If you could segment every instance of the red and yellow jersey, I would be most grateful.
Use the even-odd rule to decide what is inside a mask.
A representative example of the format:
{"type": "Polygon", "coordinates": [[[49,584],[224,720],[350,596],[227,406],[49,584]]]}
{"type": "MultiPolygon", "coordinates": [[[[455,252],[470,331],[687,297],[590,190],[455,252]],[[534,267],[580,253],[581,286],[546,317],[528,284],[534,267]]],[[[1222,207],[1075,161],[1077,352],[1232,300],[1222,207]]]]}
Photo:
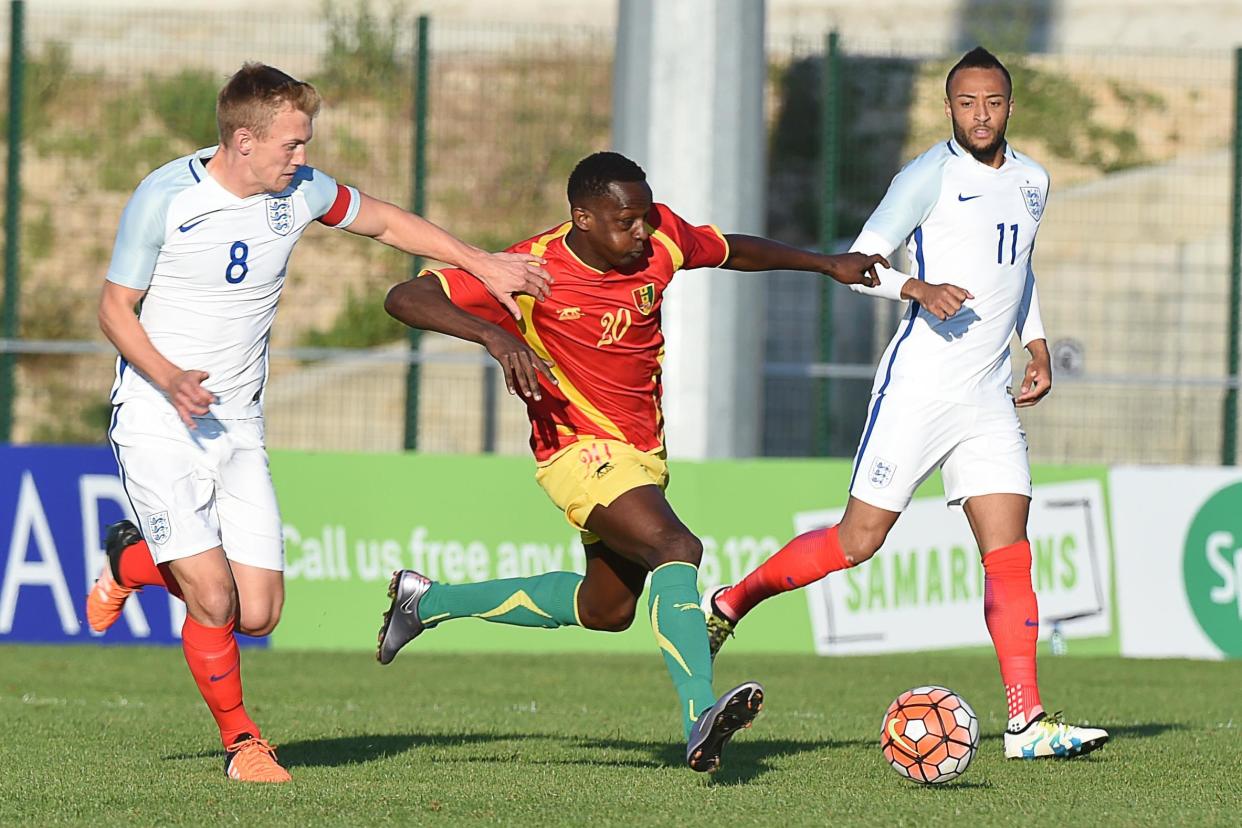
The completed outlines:
{"type": "Polygon", "coordinates": [[[458,269],[424,272],[437,275],[453,304],[524,339],[533,350],[550,363],[560,386],[542,385],[542,400],[525,400],[532,425],[531,447],[541,463],[575,442],[587,438],[609,438],[626,442],[645,452],[663,448],[663,419],[661,409],[661,362],[664,344],[660,313],[664,292],[677,270],[720,266],[730,256],[727,242],[716,226],[691,226],[663,204],[654,204],[646,219],[651,234],[643,257],[625,269],[602,272],[581,262],[564,241],[572,226],[569,222],[508,248],[509,252],[527,252],[544,258],[554,280],[549,297],[540,303],[529,297],[517,298],[524,318],[517,324],[476,278],[458,269]]]}

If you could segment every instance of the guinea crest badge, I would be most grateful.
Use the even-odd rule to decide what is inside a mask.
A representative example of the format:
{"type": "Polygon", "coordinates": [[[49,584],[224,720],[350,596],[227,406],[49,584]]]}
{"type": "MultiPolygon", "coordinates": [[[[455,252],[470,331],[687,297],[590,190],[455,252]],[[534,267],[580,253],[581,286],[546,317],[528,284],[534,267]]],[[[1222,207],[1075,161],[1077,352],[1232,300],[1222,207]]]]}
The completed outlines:
{"type": "Polygon", "coordinates": [[[1023,197],[1026,208],[1034,220],[1038,221],[1041,219],[1043,208],[1043,196],[1040,188],[1033,186],[1021,186],[1020,190],[1023,197]]]}
{"type": "Polygon", "coordinates": [[[654,283],[648,283],[640,287],[633,289],[632,293],[636,307],[643,315],[649,315],[654,308],[656,299],[656,289],[654,283]]]}
{"type": "Polygon", "coordinates": [[[171,536],[171,523],[169,519],[167,510],[154,514],[149,517],[147,521],[148,526],[147,539],[157,544],[161,545],[169,540],[171,536]]]}
{"type": "Polygon", "coordinates": [[[278,235],[285,236],[289,234],[293,226],[293,205],[290,197],[283,197],[279,198],[270,198],[266,200],[267,210],[267,218],[269,226],[278,235]]]}

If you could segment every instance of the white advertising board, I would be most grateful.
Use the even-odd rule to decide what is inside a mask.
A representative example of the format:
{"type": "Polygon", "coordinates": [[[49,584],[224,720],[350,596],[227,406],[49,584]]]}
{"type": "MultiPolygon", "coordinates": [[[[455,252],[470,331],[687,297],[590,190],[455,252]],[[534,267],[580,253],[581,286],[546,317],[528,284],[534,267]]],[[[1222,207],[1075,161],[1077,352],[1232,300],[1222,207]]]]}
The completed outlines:
{"type": "Polygon", "coordinates": [[[1242,658],[1242,470],[1194,467],[1116,467],[1109,474],[1116,556],[1118,618],[1122,655],[1138,657],[1242,658]]]}
{"type": "MultiPolygon", "coordinates": [[[[806,589],[817,652],[830,655],[915,651],[991,643],[983,617],[984,576],[979,553],[964,514],[946,507],[941,498],[913,500],[877,554],[865,564],[829,576],[806,589]]],[[[1111,630],[1108,584],[1111,578],[1105,503],[1099,480],[1035,486],[1028,532],[1032,547],[1032,578],[1039,600],[1041,637],[1047,637],[1055,624],[1066,638],[1108,635],[1111,630]]],[[[838,522],[843,509],[796,514],[796,528],[799,533],[838,522]]]]}

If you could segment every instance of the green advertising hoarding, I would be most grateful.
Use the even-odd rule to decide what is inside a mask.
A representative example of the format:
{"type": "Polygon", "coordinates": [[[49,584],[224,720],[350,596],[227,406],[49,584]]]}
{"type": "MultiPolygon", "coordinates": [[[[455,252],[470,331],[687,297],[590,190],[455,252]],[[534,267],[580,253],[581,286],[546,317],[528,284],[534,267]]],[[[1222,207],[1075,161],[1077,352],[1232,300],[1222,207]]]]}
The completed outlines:
{"type": "MultiPolygon", "coordinates": [[[[282,622],[271,640],[274,647],[306,649],[373,649],[382,614],[387,608],[386,586],[393,569],[414,568],[436,580],[461,583],[565,569],[583,572],[584,558],[577,534],[533,480],[534,464],[528,457],[328,454],[273,451],[271,465],[286,531],[287,593],[282,622]]],[[[758,565],[796,534],[796,515],[844,507],[852,465],[844,460],[754,460],[750,461],[672,461],[669,498],[681,518],[705,543],[700,585],[732,583],[758,565]]],[[[641,612],[628,632],[612,634],[577,629],[531,630],[467,619],[444,624],[419,639],[419,650],[492,652],[651,651],[651,632],[641,612]]],[[[806,594],[796,591],[771,600],[749,618],[730,650],[776,653],[815,653],[815,634],[806,594]]],[[[1056,467],[1036,470],[1037,483],[1076,480],[1107,481],[1104,467],[1056,467]]],[[[940,497],[940,482],[935,476],[918,492],[920,497],[940,497]]]]}

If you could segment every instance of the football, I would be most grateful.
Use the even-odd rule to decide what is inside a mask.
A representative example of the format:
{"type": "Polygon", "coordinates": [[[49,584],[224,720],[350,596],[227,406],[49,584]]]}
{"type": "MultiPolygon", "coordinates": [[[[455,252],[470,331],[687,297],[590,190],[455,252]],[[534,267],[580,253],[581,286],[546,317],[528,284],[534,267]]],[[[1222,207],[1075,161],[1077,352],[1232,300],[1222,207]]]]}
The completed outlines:
{"type": "Polygon", "coordinates": [[[884,757],[899,774],[920,784],[938,784],[955,779],[967,769],[978,745],[979,729],[977,717],[969,704],[952,690],[938,686],[923,686],[901,693],[888,708],[882,724],[881,743],[884,757]]]}

